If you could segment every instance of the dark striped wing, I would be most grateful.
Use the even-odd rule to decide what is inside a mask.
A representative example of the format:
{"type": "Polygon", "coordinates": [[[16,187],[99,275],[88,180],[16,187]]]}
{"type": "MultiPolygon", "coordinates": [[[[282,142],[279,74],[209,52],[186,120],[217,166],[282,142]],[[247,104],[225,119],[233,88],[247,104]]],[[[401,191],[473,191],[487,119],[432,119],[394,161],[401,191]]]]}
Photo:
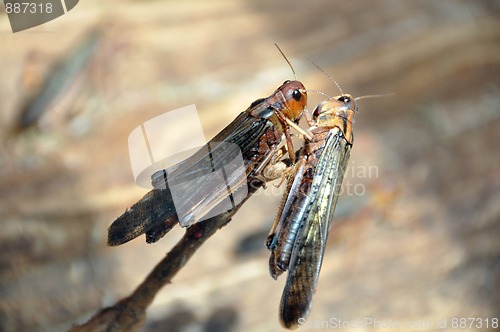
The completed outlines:
{"type": "MultiPolygon", "coordinates": [[[[205,202],[200,202],[200,196],[197,190],[203,187],[207,175],[222,167],[238,153],[242,154],[246,166],[250,151],[257,143],[259,139],[273,125],[269,120],[252,117],[246,112],[242,112],[233,122],[224,129],[205,146],[199,150],[192,156],[167,170],[156,172],[152,177],[153,190],[149,192],[138,202],[116,219],[108,229],[108,245],[117,245],[125,243],[146,232],[147,243],[154,243],[178,223],[178,218],[168,183],[175,183],[180,189],[186,183],[184,200],[185,208],[198,207],[205,202]],[[169,180],[167,184],[165,173],[169,180]]],[[[211,204],[216,205],[218,199],[223,199],[227,197],[219,193],[210,197],[211,204]]],[[[214,190],[222,193],[222,188],[214,190]]],[[[204,197],[208,197],[211,193],[207,193],[204,197]]]]}
{"type": "Polygon", "coordinates": [[[167,232],[176,224],[169,221],[176,213],[169,190],[154,189],[149,192],[140,200],[127,210],[111,224],[108,230],[108,245],[113,246],[119,245],[127,242],[149,231],[153,231],[152,238],[158,238],[159,227],[163,231],[167,232]]]}
{"type": "Polygon", "coordinates": [[[239,153],[246,154],[256,143],[265,132],[272,126],[271,122],[265,119],[258,119],[247,114],[247,112],[242,112],[235,120],[225,128],[203,147],[198,150],[195,154],[166,170],[161,170],[152,175],[152,184],[155,189],[164,188],[165,184],[164,177],[165,171],[168,172],[169,182],[180,183],[199,178],[207,173],[207,170],[219,169],[224,166],[239,153]],[[228,143],[234,144],[236,148],[228,150],[228,143]]]}
{"type": "Polygon", "coordinates": [[[339,195],[345,171],[349,158],[351,146],[343,137],[340,131],[335,128],[331,130],[324,148],[318,161],[313,177],[313,182],[310,187],[309,200],[309,206],[303,210],[302,221],[293,248],[286,283],[280,305],[280,317],[283,325],[288,328],[294,328],[298,326],[300,318],[306,319],[309,314],[312,304],[312,297],[315,292],[324,254],[329,228],[332,221],[336,203],[339,195]]]}

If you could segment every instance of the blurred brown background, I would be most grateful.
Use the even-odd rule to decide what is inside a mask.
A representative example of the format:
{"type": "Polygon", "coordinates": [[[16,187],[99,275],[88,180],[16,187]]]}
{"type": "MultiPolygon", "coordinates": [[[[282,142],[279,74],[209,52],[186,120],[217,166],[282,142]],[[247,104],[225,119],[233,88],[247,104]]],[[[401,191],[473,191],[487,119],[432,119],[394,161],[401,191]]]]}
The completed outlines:
{"type": "MultiPolygon", "coordinates": [[[[3,8],[0,15],[0,134],[0,331],[62,331],[130,293],[183,233],[175,229],[157,244],[147,245],[142,237],[119,247],[106,247],[107,226],[147,191],[133,184],[126,139],[131,130],[153,116],[191,104],[196,104],[208,140],[257,98],[268,96],[285,80],[294,76],[272,43],[278,43],[292,62],[300,80],[308,87],[333,95],[340,94],[332,82],[306,60],[313,59],[337,80],[344,91],[356,96],[395,92],[395,97],[361,100],[355,128],[355,141],[343,197],[339,200],[336,222],[332,228],[309,324],[337,318],[346,321],[371,318],[384,322],[430,323],[405,330],[435,330],[435,323],[445,320],[450,331],[452,318],[469,317],[498,318],[500,293],[500,155],[498,145],[500,141],[500,1],[240,1],[81,1],[70,13],[41,26],[13,35],[3,8]],[[90,49],[88,59],[32,127],[15,130],[28,101],[64,63],[90,49]],[[87,43],[88,38],[99,40],[93,49],[87,43]]],[[[163,289],[150,309],[144,331],[281,331],[277,313],[285,276],[274,282],[267,271],[268,252],[263,244],[280,200],[280,190],[272,187],[254,196],[230,223],[205,244],[168,287],[163,289]]],[[[310,109],[325,97],[310,93],[310,109]]],[[[314,330],[310,324],[300,330],[314,330]]]]}

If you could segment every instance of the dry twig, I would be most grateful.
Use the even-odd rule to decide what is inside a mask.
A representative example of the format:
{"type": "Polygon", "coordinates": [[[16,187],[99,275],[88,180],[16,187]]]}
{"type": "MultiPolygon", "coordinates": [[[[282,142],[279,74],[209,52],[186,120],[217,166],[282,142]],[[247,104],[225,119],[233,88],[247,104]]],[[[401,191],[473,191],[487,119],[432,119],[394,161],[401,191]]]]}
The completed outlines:
{"type": "Polygon", "coordinates": [[[159,262],[146,278],[135,290],[131,295],[121,300],[114,305],[103,309],[96,313],[87,323],[73,327],[70,332],[99,331],[135,331],[142,325],[145,319],[145,310],[153,301],[155,296],[164,285],[170,282],[173,278],[207,239],[211,237],[216,231],[228,223],[241,205],[233,210],[193,225],[187,229],[185,234],[166,256],[163,260],[159,262]]]}

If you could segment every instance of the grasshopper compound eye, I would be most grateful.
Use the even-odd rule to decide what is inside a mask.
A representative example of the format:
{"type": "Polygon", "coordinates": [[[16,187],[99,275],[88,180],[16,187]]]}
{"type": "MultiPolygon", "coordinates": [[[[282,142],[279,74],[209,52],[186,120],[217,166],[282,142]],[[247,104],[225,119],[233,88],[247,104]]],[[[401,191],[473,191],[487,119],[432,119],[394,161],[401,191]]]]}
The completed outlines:
{"type": "Polygon", "coordinates": [[[294,90],[292,94],[293,99],[297,100],[295,101],[300,101],[302,98],[302,93],[298,90],[294,90]]]}
{"type": "Polygon", "coordinates": [[[349,96],[343,95],[339,97],[338,100],[345,103],[349,103],[351,100],[351,98],[349,96]]]}

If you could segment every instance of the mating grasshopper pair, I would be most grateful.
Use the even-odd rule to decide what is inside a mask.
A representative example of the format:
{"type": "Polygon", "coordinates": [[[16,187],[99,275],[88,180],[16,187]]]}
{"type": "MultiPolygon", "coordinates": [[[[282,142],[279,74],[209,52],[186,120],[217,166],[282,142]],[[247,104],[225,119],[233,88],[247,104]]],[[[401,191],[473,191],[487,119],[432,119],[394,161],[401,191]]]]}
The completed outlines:
{"type": "Polygon", "coordinates": [[[289,270],[280,306],[281,323],[288,328],[297,328],[300,319],[308,316],[320,271],[328,234],[353,141],[352,127],[354,114],[357,110],[355,99],[346,94],[329,98],[318,105],[311,115],[307,109],[307,91],[302,83],[296,80],[285,82],[269,97],[256,100],[230,124],[195,154],[171,168],[157,172],[152,177],[153,189],[115,221],[109,228],[108,245],[121,245],[144,233],[148,243],[156,242],[178,223],[188,226],[200,221],[211,211],[217,209],[222,200],[229,196],[232,203],[231,208],[213,218],[224,218],[227,223],[247,199],[268,181],[283,176],[287,177],[287,189],[277,216],[267,240],[267,246],[271,251],[269,266],[272,277],[276,279],[282,272],[289,270]],[[233,158],[235,153],[242,153],[244,168],[239,174],[224,177],[228,185],[206,188],[207,175],[214,170],[221,169],[233,158]],[[180,206],[174,204],[169,186],[190,182],[184,189],[185,195],[181,201],[183,211],[189,211],[181,216],[176,213],[180,206]],[[298,130],[305,138],[305,145],[295,153],[291,138],[290,128],[298,130]],[[297,125],[303,113],[310,127],[307,131],[301,130],[297,125]],[[240,200],[235,201],[234,197],[240,195],[243,187],[247,188],[240,200]],[[288,151],[288,159],[281,161],[284,151],[288,151]],[[202,196],[198,194],[206,190],[202,196]]]}

